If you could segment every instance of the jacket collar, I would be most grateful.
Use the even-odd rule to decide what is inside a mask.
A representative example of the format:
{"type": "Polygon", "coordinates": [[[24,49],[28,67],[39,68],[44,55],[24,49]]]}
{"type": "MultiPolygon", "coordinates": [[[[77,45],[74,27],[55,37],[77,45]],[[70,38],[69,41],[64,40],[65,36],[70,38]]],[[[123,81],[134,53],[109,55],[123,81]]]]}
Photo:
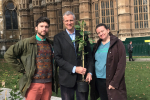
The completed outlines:
{"type": "Polygon", "coordinates": [[[118,38],[119,37],[117,37],[112,34],[110,34],[110,48],[117,42],[118,38]]]}
{"type": "MultiPolygon", "coordinates": [[[[36,35],[34,35],[30,38],[29,42],[30,41],[29,43],[33,44],[31,43],[35,44],[34,43],[36,44],[37,43],[36,40],[36,35]]],[[[47,38],[46,37],[46,42],[47,40],[50,44],[54,43],[52,41],[47,38]]]]}

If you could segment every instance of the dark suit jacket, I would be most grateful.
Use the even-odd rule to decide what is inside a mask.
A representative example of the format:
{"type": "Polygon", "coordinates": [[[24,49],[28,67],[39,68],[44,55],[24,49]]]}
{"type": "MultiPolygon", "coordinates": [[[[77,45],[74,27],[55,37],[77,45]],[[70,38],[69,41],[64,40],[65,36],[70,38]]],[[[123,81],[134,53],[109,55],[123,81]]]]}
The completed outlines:
{"type": "MultiPolygon", "coordinates": [[[[60,85],[62,85],[68,87],[72,87],[76,85],[74,84],[78,81],[76,80],[81,80],[82,78],[82,76],[76,73],[72,73],[72,70],[74,66],[82,66],[81,54],[80,56],[76,55],[80,52],[78,52],[78,47],[79,45],[76,41],[75,44],[75,49],[74,46],[70,37],[66,31],[62,31],[64,32],[58,33],[58,34],[54,36],[54,57],[59,67],[59,81],[60,85]],[[76,52],[75,50],[76,47],[76,52]]],[[[91,50],[89,40],[87,43],[87,46],[85,46],[85,52],[89,52],[87,53],[89,54],[85,55],[85,68],[87,68],[87,73],[90,72],[92,73],[93,71],[93,64],[91,50]]],[[[78,35],[79,36],[81,36],[78,30],[77,29],[75,33],[77,38],[78,35]]]]}
{"type": "Polygon", "coordinates": [[[132,47],[130,43],[128,45],[128,52],[131,53],[132,53],[132,47]]]}

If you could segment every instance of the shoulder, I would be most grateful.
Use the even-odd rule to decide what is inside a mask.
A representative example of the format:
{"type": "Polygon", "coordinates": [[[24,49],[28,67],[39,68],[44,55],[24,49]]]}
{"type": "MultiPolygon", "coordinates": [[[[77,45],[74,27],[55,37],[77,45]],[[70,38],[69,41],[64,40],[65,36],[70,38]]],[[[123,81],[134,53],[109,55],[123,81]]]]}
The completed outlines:
{"type": "Polygon", "coordinates": [[[119,38],[113,35],[111,35],[110,38],[110,42],[114,45],[116,45],[121,48],[124,48],[124,46],[123,42],[119,39],[117,39],[119,38]]]}
{"type": "Polygon", "coordinates": [[[125,47],[123,43],[120,39],[118,39],[116,44],[117,44],[118,49],[122,52],[126,51],[125,50],[125,47]]]}
{"type": "Polygon", "coordinates": [[[119,47],[124,47],[124,46],[123,42],[119,39],[117,37],[117,43],[119,47]]]}
{"type": "Polygon", "coordinates": [[[23,46],[32,44],[36,43],[36,39],[34,34],[32,37],[26,38],[21,40],[16,43],[16,45],[23,45],[23,46]]]}
{"type": "Polygon", "coordinates": [[[123,44],[123,42],[119,39],[117,39],[119,38],[114,35],[110,35],[110,41],[114,41],[112,42],[117,43],[121,44],[119,43],[123,44]]]}
{"type": "Polygon", "coordinates": [[[119,39],[118,38],[117,42],[123,44],[123,42],[119,39]]]}
{"type": "Polygon", "coordinates": [[[16,43],[18,43],[21,44],[19,43],[25,44],[29,43],[30,39],[31,41],[31,36],[30,38],[26,38],[21,40],[16,43]]]}

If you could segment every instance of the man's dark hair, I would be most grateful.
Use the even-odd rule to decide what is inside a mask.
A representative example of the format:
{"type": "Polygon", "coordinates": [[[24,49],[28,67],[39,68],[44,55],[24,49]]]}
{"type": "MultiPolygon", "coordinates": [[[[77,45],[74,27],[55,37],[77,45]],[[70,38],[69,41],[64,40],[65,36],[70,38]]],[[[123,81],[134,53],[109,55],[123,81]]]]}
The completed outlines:
{"type": "Polygon", "coordinates": [[[44,22],[46,22],[50,27],[50,20],[46,17],[41,17],[37,19],[36,23],[36,27],[37,27],[39,23],[44,22]]]}
{"type": "Polygon", "coordinates": [[[96,28],[97,29],[99,27],[103,26],[107,29],[109,29],[109,27],[105,24],[101,23],[97,25],[96,28]]]}

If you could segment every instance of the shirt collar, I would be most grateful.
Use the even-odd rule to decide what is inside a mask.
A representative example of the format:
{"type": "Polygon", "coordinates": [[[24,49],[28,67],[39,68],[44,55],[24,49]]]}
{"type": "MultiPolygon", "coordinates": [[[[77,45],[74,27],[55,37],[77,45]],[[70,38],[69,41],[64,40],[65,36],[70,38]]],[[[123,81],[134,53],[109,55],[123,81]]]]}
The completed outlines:
{"type": "Polygon", "coordinates": [[[68,35],[75,35],[75,28],[74,31],[72,34],[69,33],[67,29],[66,28],[66,33],[67,31],[68,35]]]}
{"type": "Polygon", "coordinates": [[[43,39],[42,39],[36,35],[36,40],[41,41],[46,41],[46,37],[43,39]]]}

